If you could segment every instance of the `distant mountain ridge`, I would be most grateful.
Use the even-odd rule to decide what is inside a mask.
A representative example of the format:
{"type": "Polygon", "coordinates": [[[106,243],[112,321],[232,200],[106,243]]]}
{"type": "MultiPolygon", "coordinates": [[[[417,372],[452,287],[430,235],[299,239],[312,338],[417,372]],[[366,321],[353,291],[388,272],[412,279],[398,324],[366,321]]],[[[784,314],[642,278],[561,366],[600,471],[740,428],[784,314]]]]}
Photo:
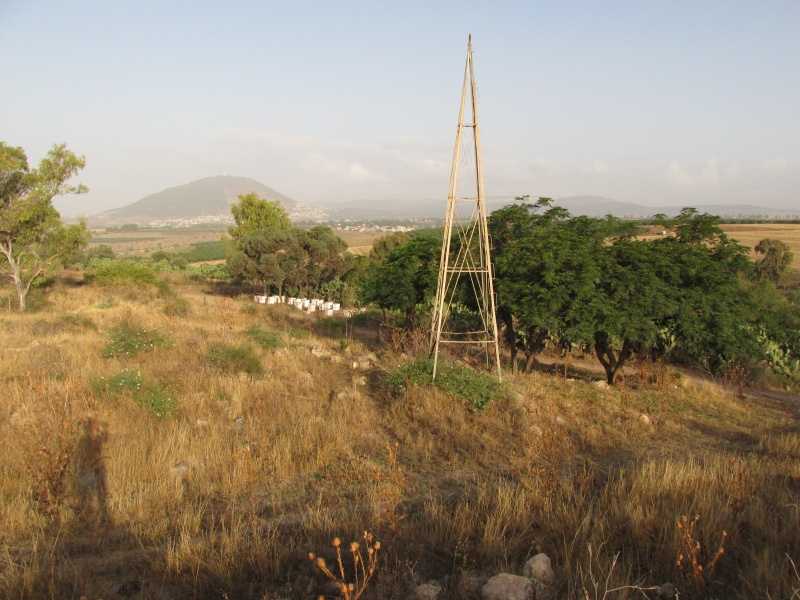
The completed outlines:
{"type": "MultiPolygon", "coordinates": [[[[599,196],[572,196],[553,199],[553,205],[565,208],[573,215],[583,215],[595,217],[603,217],[609,214],[623,218],[648,218],[658,214],[676,216],[684,206],[691,206],[702,212],[729,218],[750,218],[759,216],[765,218],[800,218],[800,210],[776,209],[747,205],[693,205],[689,203],[677,206],[646,206],[638,203],[622,202],[599,196]]],[[[366,220],[388,218],[445,218],[446,198],[437,199],[415,199],[376,201],[370,200],[356,200],[329,205],[326,209],[330,218],[337,219],[366,220]]],[[[491,212],[505,206],[517,202],[513,196],[493,196],[486,199],[487,209],[491,212]]],[[[536,200],[532,196],[530,201],[536,200]]]]}
{"type": "MultiPolygon", "coordinates": [[[[197,180],[187,184],[166,189],[126,206],[89,216],[88,223],[93,226],[121,225],[127,223],[165,225],[232,222],[230,207],[237,202],[240,194],[255,192],[261,197],[272,201],[279,200],[294,220],[308,221],[431,218],[445,218],[446,198],[377,200],[363,199],[313,207],[298,202],[251,178],[231,176],[216,176],[197,180]]],[[[648,206],[597,196],[571,196],[554,199],[553,204],[568,209],[571,214],[601,217],[609,214],[624,218],[648,218],[657,214],[676,215],[683,206],[693,206],[699,211],[730,218],[800,218],[800,210],[776,209],[747,205],[714,205],[648,206]]],[[[491,196],[486,199],[489,212],[515,202],[512,196],[491,196]]]]}
{"type": "Polygon", "coordinates": [[[126,206],[90,216],[88,220],[90,225],[106,225],[124,223],[147,224],[157,222],[185,221],[205,218],[223,220],[231,217],[230,206],[237,202],[239,195],[254,192],[261,197],[272,201],[279,200],[287,211],[292,212],[298,203],[294,200],[251,178],[231,176],[216,176],[197,180],[187,184],[169,188],[145,197],[138,201],[126,206]]]}

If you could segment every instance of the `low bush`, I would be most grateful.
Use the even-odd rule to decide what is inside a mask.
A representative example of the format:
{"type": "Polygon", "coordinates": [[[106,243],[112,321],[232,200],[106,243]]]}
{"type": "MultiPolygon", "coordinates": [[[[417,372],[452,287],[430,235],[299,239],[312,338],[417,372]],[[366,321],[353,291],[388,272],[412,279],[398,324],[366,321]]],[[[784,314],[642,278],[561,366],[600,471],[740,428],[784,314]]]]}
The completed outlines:
{"type": "Polygon", "coordinates": [[[176,402],[167,391],[162,388],[157,382],[150,381],[143,378],[140,371],[135,372],[127,369],[123,370],[107,378],[102,376],[92,381],[92,389],[95,394],[110,397],[129,396],[135,401],[143,405],[155,418],[164,419],[174,416],[176,412],[176,402]]]}
{"type": "Polygon", "coordinates": [[[262,374],[264,370],[260,360],[249,346],[219,343],[210,347],[206,353],[206,359],[213,366],[230,373],[237,373],[242,372],[254,375],[262,374]]]}
{"type": "Polygon", "coordinates": [[[121,323],[112,328],[109,333],[109,340],[102,353],[103,358],[122,358],[129,357],[142,352],[148,352],[165,348],[174,347],[170,339],[153,328],[149,329],[141,326],[121,323]]]}
{"type": "Polygon", "coordinates": [[[180,317],[184,318],[189,316],[191,314],[190,305],[186,299],[179,296],[172,296],[166,300],[163,309],[164,314],[171,317],[180,317]]]}
{"type": "Polygon", "coordinates": [[[98,285],[103,286],[121,286],[132,285],[140,287],[151,286],[157,286],[158,279],[155,272],[149,267],[129,261],[112,261],[97,270],[91,277],[92,281],[98,285]]]}
{"type": "Polygon", "coordinates": [[[248,337],[262,348],[267,350],[277,348],[283,345],[278,332],[271,330],[265,330],[259,325],[255,325],[247,330],[248,337]]]}
{"type": "Polygon", "coordinates": [[[476,371],[466,366],[449,363],[443,361],[438,365],[436,380],[432,383],[433,373],[433,360],[428,357],[411,359],[403,363],[386,377],[384,381],[385,388],[397,395],[411,385],[420,386],[433,385],[452,395],[465,401],[473,412],[480,412],[492,401],[499,399],[503,390],[503,386],[493,374],[476,371]]]}

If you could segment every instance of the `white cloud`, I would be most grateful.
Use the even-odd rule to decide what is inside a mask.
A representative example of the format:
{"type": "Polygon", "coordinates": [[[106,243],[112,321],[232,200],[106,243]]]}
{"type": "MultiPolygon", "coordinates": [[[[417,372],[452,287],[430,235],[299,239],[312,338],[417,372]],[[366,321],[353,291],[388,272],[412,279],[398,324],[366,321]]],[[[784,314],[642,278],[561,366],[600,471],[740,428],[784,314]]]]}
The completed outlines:
{"type": "Polygon", "coordinates": [[[784,158],[777,158],[765,162],[762,166],[762,171],[771,174],[784,174],[787,172],[789,165],[789,161],[784,158]]]}
{"type": "Polygon", "coordinates": [[[597,159],[590,165],[584,166],[581,170],[581,174],[588,176],[603,176],[607,174],[608,170],[608,166],[603,160],[597,159]]]}
{"type": "Polygon", "coordinates": [[[321,154],[313,154],[308,156],[305,165],[305,169],[318,173],[333,176],[346,183],[357,183],[369,181],[380,181],[386,178],[382,174],[371,171],[360,162],[343,160],[333,159],[321,154]]]}
{"type": "Polygon", "coordinates": [[[668,176],[672,182],[678,185],[692,185],[695,179],[676,162],[672,162],[668,168],[668,176]]]}
{"type": "Polygon", "coordinates": [[[559,167],[554,162],[544,158],[535,159],[531,164],[530,169],[534,174],[547,175],[554,175],[559,173],[559,167]]]}
{"type": "Polygon", "coordinates": [[[705,166],[701,168],[701,178],[703,182],[711,184],[718,184],[720,179],[718,161],[715,159],[711,159],[705,166]]]}

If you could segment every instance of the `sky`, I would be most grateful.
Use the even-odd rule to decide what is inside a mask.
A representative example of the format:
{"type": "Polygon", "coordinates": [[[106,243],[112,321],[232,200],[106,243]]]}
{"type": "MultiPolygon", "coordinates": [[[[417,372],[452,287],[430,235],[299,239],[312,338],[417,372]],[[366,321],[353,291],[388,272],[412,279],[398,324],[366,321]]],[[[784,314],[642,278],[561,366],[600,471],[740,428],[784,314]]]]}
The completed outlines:
{"type": "Polygon", "coordinates": [[[62,216],[97,212],[130,204],[152,193],[214,175],[249,176],[298,201],[321,206],[358,199],[386,203],[447,197],[469,34],[473,40],[486,196],[554,196],[595,195],[654,207],[727,203],[796,209],[800,207],[800,2],[793,0],[545,2],[351,1],[252,1],[0,0],[0,141],[24,148],[33,167],[56,142],[87,158],[78,180],[91,188],[87,195],[57,200],[62,216]]]}

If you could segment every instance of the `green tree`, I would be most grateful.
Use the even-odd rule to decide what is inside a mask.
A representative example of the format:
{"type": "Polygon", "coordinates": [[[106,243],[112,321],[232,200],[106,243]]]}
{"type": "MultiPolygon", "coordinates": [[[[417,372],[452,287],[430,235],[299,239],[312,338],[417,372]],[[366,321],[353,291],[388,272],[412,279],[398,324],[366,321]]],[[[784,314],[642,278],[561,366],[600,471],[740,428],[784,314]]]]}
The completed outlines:
{"type": "Polygon", "coordinates": [[[0,141],[0,252],[6,260],[2,273],[14,285],[20,312],[25,312],[27,294],[36,280],[67,260],[87,243],[89,235],[84,223],[64,227],[57,210],[52,206],[52,198],[61,195],[86,193],[87,188],[81,184],[72,185],[67,182],[85,166],[85,158],[77,156],[66,148],[66,144],[55,145],[42,160],[37,169],[30,170],[24,150],[19,147],[11,147],[0,141]]]}
{"type": "Polygon", "coordinates": [[[720,217],[701,213],[692,208],[686,208],[674,219],[659,218],[659,224],[673,233],[652,242],[654,251],[658,257],[658,277],[662,280],[674,303],[674,308],[661,324],[674,340],[677,348],[712,369],[731,361],[744,360],[759,355],[755,323],[758,313],[751,295],[743,284],[743,276],[749,274],[752,268],[747,248],[730,239],[719,226],[720,217]]]}
{"type": "Polygon", "coordinates": [[[270,285],[274,285],[279,295],[283,295],[284,283],[298,285],[304,281],[303,271],[308,261],[308,255],[302,245],[300,237],[301,230],[297,229],[283,230],[276,227],[269,227],[258,230],[240,241],[239,250],[233,253],[227,262],[231,273],[248,281],[262,285],[266,296],[270,285]]]}
{"type": "Polygon", "coordinates": [[[435,295],[438,275],[438,266],[441,250],[441,240],[428,236],[420,236],[394,248],[382,265],[373,264],[369,267],[360,287],[360,297],[362,302],[376,305],[385,310],[398,310],[405,314],[405,327],[410,328],[415,327],[417,307],[435,295]]]}
{"type": "Polygon", "coordinates": [[[764,238],[754,248],[756,254],[762,257],[755,261],[753,270],[756,281],[769,281],[777,285],[792,262],[793,258],[793,254],[787,244],[781,240],[770,238],[764,238]]]}
{"type": "Polygon", "coordinates": [[[298,292],[311,289],[317,292],[330,282],[341,276],[352,266],[353,257],[346,253],[347,246],[344,241],[333,234],[329,227],[317,226],[307,231],[297,228],[284,229],[273,226],[257,230],[240,240],[238,248],[227,261],[232,273],[248,281],[262,285],[266,294],[271,285],[277,289],[279,295],[283,294],[284,287],[288,286],[298,292]]]}
{"type": "Polygon", "coordinates": [[[228,232],[232,239],[235,246],[241,244],[244,239],[261,229],[272,228],[285,231],[291,229],[291,222],[287,213],[279,201],[271,201],[260,198],[255,192],[239,195],[239,203],[231,205],[231,211],[236,225],[229,227],[228,232]]]}

